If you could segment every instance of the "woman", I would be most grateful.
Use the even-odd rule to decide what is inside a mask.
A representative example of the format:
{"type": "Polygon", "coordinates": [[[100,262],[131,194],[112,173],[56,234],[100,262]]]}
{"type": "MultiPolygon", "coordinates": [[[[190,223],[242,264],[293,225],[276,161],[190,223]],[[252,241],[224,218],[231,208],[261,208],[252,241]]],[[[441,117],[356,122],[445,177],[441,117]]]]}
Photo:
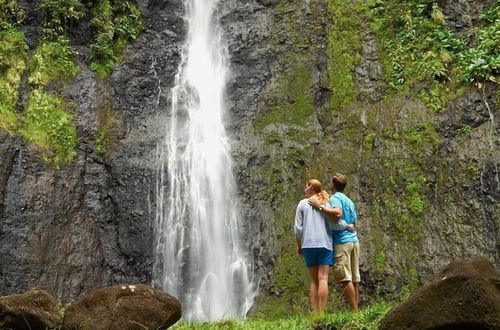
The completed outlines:
{"type": "Polygon", "coordinates": [[[306,184],[304,191],[305,198],[301,200],[298,204],[296,212],[294,230],[297,243],[297,253],[303,256],[311,277],[310,290],[310,300],[313,312],[321,314],[324,312],[328,296],[328,276],[329,268],[333,263],[333,246],[332,233],[327,220],[321,212],[310,205],[308,201],[311,198],[316,199],[321,205],[328,206],[329,196],[321,187],[321,183],[315,179],[311,179],[306,184]]]}

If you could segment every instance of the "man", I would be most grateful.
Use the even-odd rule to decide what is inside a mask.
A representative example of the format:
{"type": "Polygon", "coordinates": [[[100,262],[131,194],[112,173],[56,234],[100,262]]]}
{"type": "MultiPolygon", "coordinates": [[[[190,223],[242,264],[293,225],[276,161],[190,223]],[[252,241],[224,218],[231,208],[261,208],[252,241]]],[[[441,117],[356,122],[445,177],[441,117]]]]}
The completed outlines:
{"type": "Polygon", "coordinates": [[[357,215],[354,203],[343,192],[347,184],[346,176],[337,172],[332,178],[330,184],[332,195],[329,202],[330,207],[324,207],[312,199],[308,200],[312,206],[332,219],[338,221],[344,220],[348,225],[348,228],[340,230],[332,230],[334,244],[335,258],[334,274],[335,282],[343,285],[344,290],[349,306],[352,310],[357,311],[359,307],[359,284],[360,280],[359,263],[359,242],[356,231],[352,231],[352,226],[359,228],[357,221],[357,215]]]}

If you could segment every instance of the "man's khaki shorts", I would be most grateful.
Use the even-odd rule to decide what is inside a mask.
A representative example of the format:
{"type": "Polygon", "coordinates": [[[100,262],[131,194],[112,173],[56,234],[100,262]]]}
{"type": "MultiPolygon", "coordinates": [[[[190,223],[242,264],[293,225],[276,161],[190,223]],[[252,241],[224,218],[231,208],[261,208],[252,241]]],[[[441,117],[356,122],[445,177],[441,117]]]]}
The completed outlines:
{"type": "Polygon", "coordinates": [[[338,245],[334,245],[335,255],[333,274],[334,274],[334,279],[336,283],[347,281],[360,282],[359,261],[359,242],[354,243],[346,243],[338,245]]]}

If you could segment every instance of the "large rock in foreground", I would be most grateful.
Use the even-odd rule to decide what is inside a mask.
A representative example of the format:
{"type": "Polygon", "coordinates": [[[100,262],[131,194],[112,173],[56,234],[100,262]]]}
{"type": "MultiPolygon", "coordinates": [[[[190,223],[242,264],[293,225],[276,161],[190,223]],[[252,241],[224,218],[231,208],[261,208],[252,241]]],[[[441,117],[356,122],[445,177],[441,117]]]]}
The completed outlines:
{"type": "Polygon", "coordinates": [[[446,267],[429,283],[417,291],[404,303],[394,309],[382,320],[380,330],[412,329],[438,329],[442,330],[459,329],[472,329],[476,330],[489,329],[500,329],[500,278],[490,261],[483,257],[474,257],[469,259],[453,261],[446,267]]]}
{"type": "Polygon", "coordinates": [[[63,323],[63,329],[98,330],[109,330],[118,329],[122,330],[155,329],[165,329],[176,323],[181,318],[181,305],[179,301],[173,297],[163,292],[155,290],[146,285],[117,285],[96,290],[85,297],[77,301],[69,306],[66,311],[63,323]]]}
{"type": "Polygon", "coordinates": [[[0,329],[33,330],[44,330],[48,328],[53,328],[59,325],[60,321],[58,302],[46,292],[42,290],[33,290],[23,294],[18,294],[6,296],[0,298],[0,329]]]}

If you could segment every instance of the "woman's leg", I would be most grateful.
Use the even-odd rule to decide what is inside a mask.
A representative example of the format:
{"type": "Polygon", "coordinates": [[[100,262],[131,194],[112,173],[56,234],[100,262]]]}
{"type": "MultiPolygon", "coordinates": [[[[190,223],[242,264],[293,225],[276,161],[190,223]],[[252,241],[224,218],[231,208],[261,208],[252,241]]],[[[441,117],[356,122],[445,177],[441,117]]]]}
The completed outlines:
{"type": "Polygon", "coordinates": [[[328,297],[328,279],[329,265],[319,265],[318,268],[318,313],[323,314],[325,309],[328,297]]]}
{"type": "Polygon", "coordinates": [[[319,285],[318,280],[318,266],[314,267],[307,268],[309,269],[310,277],[311,277],[310,290],[310,301],[312,308],[313,312],[317,312],[318,310],[318,289],[319,285]]]}

